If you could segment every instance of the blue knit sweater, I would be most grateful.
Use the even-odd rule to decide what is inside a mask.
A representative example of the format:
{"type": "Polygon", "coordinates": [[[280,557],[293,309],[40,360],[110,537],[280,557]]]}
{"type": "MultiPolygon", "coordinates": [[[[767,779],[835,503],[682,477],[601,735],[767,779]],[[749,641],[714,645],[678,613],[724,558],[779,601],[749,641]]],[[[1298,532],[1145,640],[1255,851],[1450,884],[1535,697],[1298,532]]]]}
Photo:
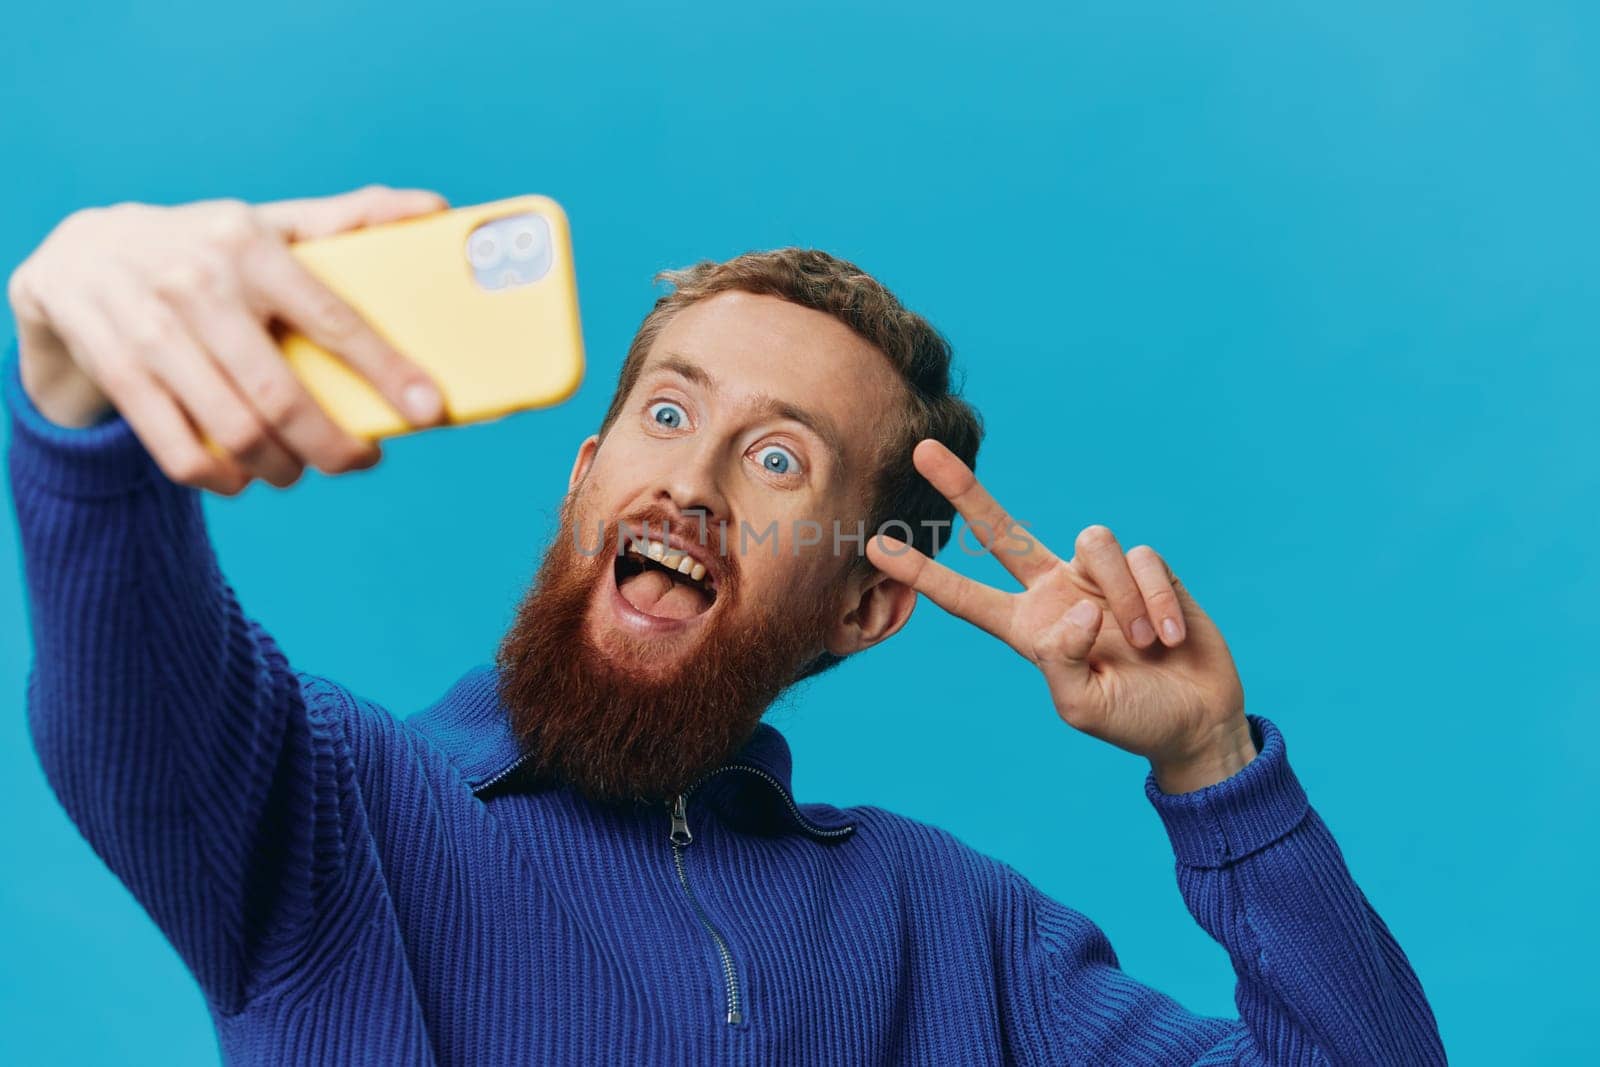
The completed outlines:
{"type": "Polygon", "coordinates": [[[1175,848],[1179,887],[1192,913],[1233,959],[1241,1019],[1198,1017],[1122,972],[1104,934],[1084,916],[1042,894],[1015,870],[934,827],[876,808],[796,803],[785,739],[765,723],[736,757],[691,793],[678,820],[665,808],[590,806],[565,789],[516,785],[517,749],[495,700],[492,665],[471,668],[433,705],[403,721],[333,681],[294,670],[267,633],[240,608],[207,540],[199,492],[166,478],[119,415],[79,430],[44,420],[21,389],[14,350],[5,361],[3,391],[12,431],[7,463],[20,527],[35,653],[26,694],[31,733],[52,787],[83,834],[170,938],[202,987],[226,1059],[236,1063],[543,1064],[1435,1063],[1444,1059],[1434,1021],[1408,961],[1361,893],[1290,768],[1278,729],[1253,718],[1260,755],[1231,779],[1195,793],[1164,796],[1149,779],[1144,787],[1175,848]]]}

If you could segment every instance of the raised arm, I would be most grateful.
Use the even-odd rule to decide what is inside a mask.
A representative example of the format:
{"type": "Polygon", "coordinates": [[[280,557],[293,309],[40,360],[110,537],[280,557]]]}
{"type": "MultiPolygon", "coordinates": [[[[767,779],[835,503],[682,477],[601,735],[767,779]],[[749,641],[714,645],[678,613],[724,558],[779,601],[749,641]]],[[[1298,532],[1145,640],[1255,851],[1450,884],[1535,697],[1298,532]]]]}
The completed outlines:
{"type": "Polygon", "coordinates": [[[171,939],[216,1009],[229,1012],[292,964],[298,937],[339,870],[346,826],[340,810],[351,775],[346,707],[327,682],[293,671],[277,645],[243,610],[219,567],[204,525],[200,487],[235,493],[254,477],[289,485],[311,461],[332,472],[371,465],[378,450],[338,429],[299,390],[263,328],[269,317],[334,306],[286,254],[287,219],[326,229],[437,206],[436,198],[376,191],[262,213],[233,204],[162,208],[132,205],[77,217],[60,227],[14,276],[10,290],[22,342],[3,359],[3,393],[10,431],[7,466],[20,535],[34,651],[26,693],[31,735],[51,785],[80,830],[171,939]],[[200,442],[196,427],[224,448],[214,452],[200,442]]]}
{"type": "Polygon", "coordinates": [[[1124,553],[1109,528],[1094,524],[1078,534],[1073,559],[1061,560],[1001,508],[962,461],[935,441],[923,441],[913,456],[918,469],[962,514],[978,537],[1024,588],[1011,594],[965,578],[907,545],[874,539],[867,550],[876,567],[1009,644],[1042,671],[1059,717],[1071,727],[1149,759],[1147,791],[1172,837],[1184,899],[1202,926],[1228,950],[1238,976],[1239,1021],[1201,1020],[1121,974],[1100,930],[1013,876],[1003,880],[1001,941],[1020,1017],[1040,1031],[1018,1045],[1038,1062],[1435,1063],[1444,1060],[1434,1021],[1405,957],[1351,878],[1337,848],[1289,769],[1281,737],[1267,720],[1245,716],[1243,687],[1219,629],[1154,549],[1142,545],[1124,553]]]}
{"type": "Polygon", "coordinates": [[[1102,930],[1083,915],[1045,895],[1013,869],[1000,863],[995,930],[1014,1057],[1021,1063],[1289,1064],[1433,1065],[1446,1062],[1437,1026],[1417,977],[1395,939],[1355,884],[1329,831],[1311,807],[1287,760],[1283,738],[1271,722],[1255,717],[1252,722],[1261,753],[1233,777],[1190,794],[1167,795],[1149,778],[1146,790],[1165,824],[1176,854],[1179,885],[1190,912],[1227,951],[1236,975],[1237,1019],[1201,1017],[1122,971],[1102,930]]]}

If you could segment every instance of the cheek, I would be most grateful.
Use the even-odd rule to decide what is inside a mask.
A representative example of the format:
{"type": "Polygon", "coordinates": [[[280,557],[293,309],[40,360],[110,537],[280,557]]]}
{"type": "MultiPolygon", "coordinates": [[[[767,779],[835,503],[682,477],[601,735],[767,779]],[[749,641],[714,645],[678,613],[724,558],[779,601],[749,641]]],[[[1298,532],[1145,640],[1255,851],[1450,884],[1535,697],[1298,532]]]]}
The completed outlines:
{"type": "Polygon", "coordinates": [[[799,602],[828,580],[834,566],[829,529],[824,525],[820,544],[808,544],[817,537],[814,530],[803,528],[798,541],[786,531],[778,538],[776,552],[771,538],[759,544],[750,543],[738,559],[746,602],[754,602],[757,606],[778,607],[799,602]]]}
{"type": "Polygon", "coordinates": [[[597,520],[608,519],[616,513],[625,500],[628,480],[623,476],[628,468],[617,469],[616,454],[608,454],[603,449],[591,465],[581,482],[568,493],[573,499],[572,507],[592,524],[597,520]]]}
{"type": "Polygon", "coordinates": [[[575,527],[587,533],[591,531],[604,514],[600,505],[599,494],[600,487],[592,468],[590,474],[568,493],[565,505],[575,527]]]}
{"type": "Polygon", "coordinates": [[[816,581],[832,574],[844,558],[862,552],[868,531],[858,514],[830,501],[804,511],[777,517],[778,562],[783,563],[788,581],[816,581]]]}
{"type": "MultiPolygon", "coordinates": [[[[739,554],[748,573],[759,567],[781,570],[789,579],[806,573],[814,566],[819,555],[832,553],[835,529],[843,536],[854,532],[853,525],[842,521],[836,522],[825,509],[798,506],[798,501],[773,500],[772,494],[752,493],[730,501],[737,519],[728,535],[728,552],[739,554]]],[[[849,542],[842,545],[848,550],[849,542]]]]}

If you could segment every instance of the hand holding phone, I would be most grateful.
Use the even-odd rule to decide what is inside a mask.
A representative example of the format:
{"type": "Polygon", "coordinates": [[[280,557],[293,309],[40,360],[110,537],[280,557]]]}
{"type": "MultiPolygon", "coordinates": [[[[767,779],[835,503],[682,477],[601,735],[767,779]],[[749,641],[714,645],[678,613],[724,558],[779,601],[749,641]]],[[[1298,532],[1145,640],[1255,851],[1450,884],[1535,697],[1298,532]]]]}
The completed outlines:
{"type": "MultiPolygon", "coordinates": [[[[581,381],[584,362],[569,225],[561,206],[543,196],[525,196],[427,215],[296,244],[290,250],[313,274],[384,334],[387,340],[430,374],[444,392],[448,421],[454,424],[488,420],[513,412],[558,403],[571,395],[581,381]]],[[[415,428],[347,363],[306,333],[290,333],[281,344],[294,371],[325,410],[347,431],[369,439],[407,433],[415,428]]]]}
{"type": "MultiPolygon", "coordinates": [[[[88,426],[114,406],[172,480],[231,495],[258,477],[280,487],[294,483],[309,463],[330,474],[368,467],[380,459],[379,435],[487,415],[495,406],[479,359],[463,363],[471,375],[456,412],[446,408],[449,349],[436,330],[425,335],[429,367],[399,351],[372,314],[392,310],[368,247],[356,244],[357,256],[339,255],[338,235],[379,234],[391,225],[454,216],[436,193],[373,186],[338,196],[252,205],[228,199],[168,207],[129,203],[70,215],[12,275],[9,293],[18,328],[23,386],[44,416],[67,426],[88,426]],[[373,402],[391,409],[385,421],[371,420],[373,402]]],[[[454,286],[410,289],[427,322],[448,321],[462,306],[454,286]]],[[[406,254],[405,241],[374,246],[396,257],[395,269],[432,270],[406,254]]],[[[559,397],[562,387],[546,381],[537,397],[521,381],[513,403],[559,397]]],[[[567,387],[581,374],[581,347],[575,344],[568,361],[567,387]]],[[[573,294],[565,335],[578,336],[573,294]]],[[[557,279],[572,277],[569,252],[557,279]]],[[[442,229],[418,231],[434,242],[442,229]]]]}

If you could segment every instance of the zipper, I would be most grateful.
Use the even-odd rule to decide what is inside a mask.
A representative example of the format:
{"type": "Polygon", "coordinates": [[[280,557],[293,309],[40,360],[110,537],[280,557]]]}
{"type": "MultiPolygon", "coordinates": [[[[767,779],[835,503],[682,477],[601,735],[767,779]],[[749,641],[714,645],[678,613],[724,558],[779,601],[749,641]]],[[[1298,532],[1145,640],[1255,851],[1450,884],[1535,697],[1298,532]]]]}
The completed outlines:
{"type": "Polygon", "coordinates": [[[512,763],[481,783],[471,789],[472,793],[476,795],[484,792],[508,777],[531,759],[533,753],[525,752],[512,763]]]}
{"type": "Polygon", "coordinates": [[[687,819],[687,799],[705,782],[718,774],[735,770],[755,775],[767,781],[784,800],[795,821],[810,834],[824,838],[840,838],[854,832],[854,824],[832,829],[819,826],[807,819],[799,810],[792,797],[777,778],[763,769],[749,764],[734,763],[722,765],[703,774],[674,799],[671,810],[670,842],[678,880],[695,910],[701,924],[711,936],[717,950],[724,976],[726,1003],[726,1021],[731,1025],[741,1023],[743,1012],[740,984],[728,944],[711,920],[689,883],[683,850],[694,840],[687,819]]]}
{"type": "MultiPolygon", "coordinates": [[[[726,995],[726,1023],[737,1026],[744,1018],[741,989],[730,949],[691,887],[687,874],[683,850],[694,840],[688,824],[686,808],[688,797],[710,778],[727,771],[737,770],[762,778],[782,797],[792,817],[801,828],[814,837],[828,839],[841,838],[854,832],[854,823],[837,828],[826,828],[813,823],[803,815],[789,793],[775,776],[761,768],[748,764],[733,763],[720,766],[704,773],[676,797],[672,805],[669,837],[678,880],[695,911],[699,921],[713,939],[723,972],[726,995]]],[[[484,793],[507,778],[529,761],[533,753],[524,753],[509,765],[471,789],[474,795],[484,793]]]]}
{"type": "Polygon", "coordinates": [[[732,1026],[740,1023],[743,1017],[739,981],[728,945],[711,920],[695,894],[688,880],[684,858],[684,849],[693,841],[686,815],[687,792],[676,795],[671,815],[671,830],[669,836],[678,880],[693,907],[702,926],[710,933],[720,958],[726,993],[726,1022],[732,1026]]]}
{"type": "Polygon", "coordinates": [[[801,813],[789,792],[783,788],[782,783],[774,776],[761,768],[746,764],[735,763],[724,765],[704,775],[691,787],[691,791],[712,776],[727,770],[738,770],[753,774],[767,781],[782,798],[796,822],[808,833],[816,837],[829,838],[841,838],[854,832],[854,823],[833,829],[825,828],[814,824],[801,813]]]}
{"type": "MultiPolygon", "coordinates": [[[[726,764],[705,773],[682,794],[686,797],[710,778],[727,770],[738,770],[758,776],[768,782],[783,799],[794,820],[811,836],[825,839],[840,838],[854,832],[855,826],[851,824],[832,829],[819,826],[807,819],[800,811],[792,798],[776,777],[761,768],[746,764],[726,764]]],[[[531,759],[533,753],[523,753],[512,763],[471,789],[474,795],[487,791],[510,776],[531,759]]],[[[688,833],[686,823],[683,828],[684,834],[688,833]]],[[[674,832],[679,828],[675,822],[674,832]]]]}

